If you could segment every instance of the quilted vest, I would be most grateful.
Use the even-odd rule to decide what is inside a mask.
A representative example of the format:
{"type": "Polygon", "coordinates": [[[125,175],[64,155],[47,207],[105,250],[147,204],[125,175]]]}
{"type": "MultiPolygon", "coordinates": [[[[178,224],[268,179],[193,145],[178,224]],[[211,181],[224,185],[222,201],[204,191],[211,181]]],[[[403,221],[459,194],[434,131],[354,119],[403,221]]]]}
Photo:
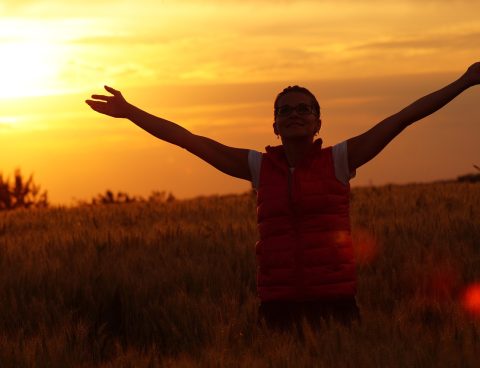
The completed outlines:
{"type": "Polygon", "coordinates": [[[262,159],[257,197],[257,219],[260,238],[256,245],[257,271],[257,290],[261,301],[283,300],[288,301],[333,300],[353,297],[356,292],[356,271],[350,230],[349,207],[349,186],[342,183],[336,178],[331,147],[321,148],[322,141],[317,139],[309,153],[295,169],[293,173],[289,169],[283,146],[267,147],[262,159]]]}

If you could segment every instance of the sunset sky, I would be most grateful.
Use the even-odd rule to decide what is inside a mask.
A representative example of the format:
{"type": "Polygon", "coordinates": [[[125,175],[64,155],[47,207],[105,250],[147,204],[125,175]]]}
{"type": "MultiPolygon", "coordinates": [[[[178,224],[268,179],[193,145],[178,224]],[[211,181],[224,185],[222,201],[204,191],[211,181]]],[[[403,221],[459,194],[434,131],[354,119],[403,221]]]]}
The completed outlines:
{"type": "MultiPolygon", "coordinates": [[[[307,1],[271,0],[94,0],[0,0],[0,172],[10,177],[17,166],[26,175],[34,172],[36,182],[49,191],[50,202],[68,204],[77,199],[87,199],[108,189],[146,196],[154,190],[171,191],[178,198],[247,191],[250,187],[248,182],[225,176],[184,150],[156,139],[126,120],[117,120],[93,112],[84,102],[92,93],[103,93],[104,83],[121,90],[128,101],[152,113],[177,123],[198,134],[205,135],[231,146],[263,150],[264,146],[279,144],[272,131],[272,105],[277,93],[288,85],[299,84],[309,88],[317,97],[322,108],[322,137],[326,145],[331,145],[358,134],[417,99],[455,80],[473,63],[480,60],[480,1],[346,0],[307,1]]],[[[419,182],[451,178],[474,171],[473,164],[480,165],[480,87],[465,92],[442,110],[410,127],[375,159],[358,170],[352,185],[419,182]]]]}

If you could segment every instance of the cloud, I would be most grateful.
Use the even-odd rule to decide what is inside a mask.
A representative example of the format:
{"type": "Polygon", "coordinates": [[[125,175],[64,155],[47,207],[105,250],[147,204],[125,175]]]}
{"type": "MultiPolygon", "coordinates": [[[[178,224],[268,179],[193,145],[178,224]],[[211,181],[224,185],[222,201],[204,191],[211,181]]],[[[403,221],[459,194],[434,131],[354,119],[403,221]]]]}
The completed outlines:
{"type": "Polygon", "coordinates": [[[0,11],[3,16],[37,18],[41,17],[42,19],[55,18],[74,18],[84,16],[94,17],[98,14],[99,10],[105,8],[107,4],[111,10],[110,6],[119,2],[112,0],[97,0],[93,1],[71,0],[67,1],[57,0],[3,0],[0,4],[0,11]]]}
{"type": "Polygon", "coordinates": [[[470,49],[478,43],[478,39],[480,39],[480,32],[470,32],[472,33],[456,34],[438,34],[426,37],[414,38],[397,39],[386,41],[365,43],[357,46],[351,47],[350,50],[363,50],[368,51],[372,50],[407,49],[417,48],[422,49],[426,48],[431,49],[452,49],[465,48],[470,49]]]}
{"type": "Polygon", "coordinates": [[[147,35],[119,34],[114,35],[103,35],[83,37],[79,37],[72,40],[68,43],[74,44],[85,45],[118,45],[122,46],[127,45],[131,46],[134,45],[159,45],[164,44],[170,42],[175,39],[178,43],[179,37],[172,36],[168,36],[157,34],[151,35],[147,35]]]}
{"type": "Polygon", "coordinates": [[[11,124],[4,122],[0,121],[0,130],[4,130],[11,129],[11,124]]]}
{"type": "MultiPolygon", "coordinates": [[[[2,6],[8,9],[19,9],[24,8],[35,5],[46,5],[44,6],[58,5],[64,2],[60,0],[4,0],[2,2],[2,6]]],[[[70,5],[81,5],[85,7],[89,7],[95,4],[112,3],[117,2],[114,0],[100,0],[90,1],[90,4],[88,4],[88,0],[87,1],[83,0],[69,0],[68,3],[70,5]]]]}

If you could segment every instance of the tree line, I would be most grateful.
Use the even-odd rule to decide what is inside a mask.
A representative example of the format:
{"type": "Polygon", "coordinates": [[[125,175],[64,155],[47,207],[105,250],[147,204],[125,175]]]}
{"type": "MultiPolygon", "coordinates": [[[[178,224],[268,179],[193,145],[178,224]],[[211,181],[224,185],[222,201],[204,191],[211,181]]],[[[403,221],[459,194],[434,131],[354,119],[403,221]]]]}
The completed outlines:
{"type": "MultiPolygon", "coordinates": [[[[11,210],[19,208],[44,208],[49,206],[48,193],[46,190],[42,190],[40,186],[34,182],[33,173],[26,179],[21,173],[20,169],[16,169],[12,178],[8,177],[4,178],[3,174],[0,171],[0,211],[11,210]]],[[[139,196],[132,196],[126,193],[120,191],[116,193],[110,190],[104,192],[99,194],[88,201],[78,201],[78,205],[82,206],[87,205],[100,205],[139,202],[171,202],[175,200],[174,194],[163,191],[154,191],[146,198],[139,196]]],[[[472,173],[456,177],[456,181],[464,182],[480,183],[480,166],[474,165],[473,166],[479,173],[472,173]]]]}
{"type": "MultiPolygon", "coordinates": [[[[40,185],[36,184],[32,173],[27,179],[23,176],[20,169],[15,169],[13,177],[6,177],[0,172],[0,211],[12,210],[20,208],[45,208],[49,206],[48,193],[46,190],[42,190],[40,185]]],[[[81,206],[88,205],[99,205],[138,202],[173,202],[175,198],[172,193],[168,193],[164,191],[154,191],[146,198],[139,196],[132,196],[126,193],[120,191],[115,193],[109,189],[104,192],[97,195],[90,200],[86,201],[78,201],[77,204],[81,206]]]]}

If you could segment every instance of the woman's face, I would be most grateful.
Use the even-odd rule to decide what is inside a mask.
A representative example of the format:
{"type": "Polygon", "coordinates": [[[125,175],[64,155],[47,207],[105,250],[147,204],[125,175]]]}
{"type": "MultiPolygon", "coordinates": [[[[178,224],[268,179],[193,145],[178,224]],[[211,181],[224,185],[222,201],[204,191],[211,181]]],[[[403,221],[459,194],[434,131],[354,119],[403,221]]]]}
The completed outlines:
{"type": "Polygon", "coordinates": [[[282,139],[287,139],[310,138],[313,140],[314,135],[319,131],[321,125],[321,121],[317,115],[317,113],[313,107],[312,99],[309,95],[299,92],[290,92],[280,97],[277,103],[277,112],[275,116],[275,120],[273,125],[275,134],[280,135],[282,139]]]}

